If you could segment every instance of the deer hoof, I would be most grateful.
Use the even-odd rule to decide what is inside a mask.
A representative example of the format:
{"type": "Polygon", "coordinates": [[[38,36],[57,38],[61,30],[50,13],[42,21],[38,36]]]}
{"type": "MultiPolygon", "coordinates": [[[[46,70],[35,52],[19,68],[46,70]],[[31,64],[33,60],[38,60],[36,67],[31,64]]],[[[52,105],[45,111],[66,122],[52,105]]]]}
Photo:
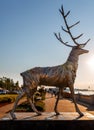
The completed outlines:
{"type": "Polygon", "coordinates": [[[56,112],[56,116],[59,115],[61,114],[58,112],[56,112]]]}
{"type": "Polygon", "coordinates": [[[38,116],[41,115],[42,115],[39,111],[37,114],[38,116]]]}
{"type": "Polygon", "coordinates": [[[80,117],[84,116],[84,114],[82,113],[80,113],[80,117]]]}
{"type": "Polygon", "coordinates": [[[12,112],[10,112],[10,114],[13,120],[16,120],[17,119],[14,113],[12,112]]]}

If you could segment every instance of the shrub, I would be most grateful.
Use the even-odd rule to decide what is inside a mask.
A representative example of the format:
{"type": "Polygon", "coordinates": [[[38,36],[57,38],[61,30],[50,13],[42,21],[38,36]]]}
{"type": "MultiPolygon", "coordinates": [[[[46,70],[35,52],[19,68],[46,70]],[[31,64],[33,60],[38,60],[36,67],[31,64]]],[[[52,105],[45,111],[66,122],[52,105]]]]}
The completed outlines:
{"type": "Polygon", "coordinates": [[[35,104],[35,105],[37,109],[37,110],[41,111],[45,111],[45,103],[44,102],[40,100],[41,101],[37,101],[35,104]]]}
{"type": "MultiPolygon", "coordinates": [[[[33,112],[33,111],[29,103],[29,102],[26,101],[24,102],[19,105],[18,106],[16,109],[17,113],[19,111],[29,112],[33,112]]],[[[45,103],[44,102],[40,100],[41,101],[36,101],[35,104],[36,109],[39,111],[44,111],[45,109],[45,103]]]]}
{"type": "Polygon", "coordinates": [[[11,95],[8,94],[4,95],[0,95],[0,103],[9,103],[14,102],[17,96],[18,95],[11,95]]]}
{"type": "MultiPolygon", "coordinates": [[[[43,101],[45,98],[46,93],[43,89],[39,89],[41,90],[35,92],[34,95],[34,102],[35,106],[38,111],[45,111],[45,103],[43,101]]],[[[16,111],[20,111],[29,112],[33,112],[33,111],[28,101],[26,101],[17,106],[16,111]]]]}

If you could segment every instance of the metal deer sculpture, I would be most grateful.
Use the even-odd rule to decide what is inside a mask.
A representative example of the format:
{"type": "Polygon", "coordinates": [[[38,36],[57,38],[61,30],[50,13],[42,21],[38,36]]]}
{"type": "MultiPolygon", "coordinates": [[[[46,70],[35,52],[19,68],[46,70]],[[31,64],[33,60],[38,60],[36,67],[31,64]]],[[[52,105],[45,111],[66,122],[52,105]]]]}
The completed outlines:
{"type": "Polygon", "coordinates": [[[63,44],[66,46],[71,47],[72,49],[68,58],[66,62],[63,64],[57,66],[49,67],[36,67],[26,71],[20,74],[23,78],[23,92],[20,94],[18,96],[14,104],[14,106],[11,112],[11,115],[12,119],[16,119],[14,112],[17,106],[19,100],[26,94],[28,100],[30,104],[32,109],[39,115],[41,114],[35,107],[33,103],[33,96],[36,90],[37,90],[37,86],[41,85],[54,86],[58,87],[59,89],[59,90],[56,101],[55,105],[54,110],[57,116],[59,113],[57,107],[61,90],[62,90],[66,87],[69,87],[70,89],[72,98],[75,105],[75,108],[77,112],[78,112],[80,116],[83,116],[83,114],[79,109],[77,105],[76,101],[74,97],[74,83],[76,76],[76,72],[78,67],[78,63],[79,55],[86,53],[88,53],[88,50],[82,49],[89,41],[90,39],[85,42],[86,43],[80,44],[77,42],[78,38],[80,38],[83,34],[80,35],[76,37],[73,36],[71,32],[71,28],[78,24],[79,22],[76,23],[70,26],[68,25],[67,20],[67,16],[69,15],[70,11],[69,11],[65,14],[63,7],[62,5],[60,10],[60,12],[63,17],[66,29],[65,30],[62,26],[62,30],[68,34],[71,38],[75,46],[69,45],[68,42],[64,42],[61,37],[60,32],[58,35],[55,33],[56,38],[63,44]]]}

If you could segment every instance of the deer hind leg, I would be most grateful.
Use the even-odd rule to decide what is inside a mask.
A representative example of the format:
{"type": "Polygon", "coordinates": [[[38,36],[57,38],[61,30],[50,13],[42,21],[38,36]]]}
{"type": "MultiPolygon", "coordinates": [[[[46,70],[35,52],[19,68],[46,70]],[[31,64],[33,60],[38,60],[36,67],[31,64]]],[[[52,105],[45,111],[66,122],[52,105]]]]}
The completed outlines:
{"type": "Polygon", "coordinates": [[[27,97],[28,100],[30,104],[32,110],[38,114],[36,115],[41,115],[41,114],[36,108],[34,104],[33,97],[34,93],[35,93],[37,88],[32,89],[28,90],[27,97]]]}
{"type": "Polygon", "coordinates": [[[79,113],[80,117],[83,116],[83,113],[82,113],[77,105],[74,95],[74,87],[72,87],[74,86],[70,87],[71,94],[73,101],[74,102],[76,111],[79,113]]]}
{"type": "Polygon", "coordinates": [[[57,99],[55,105],[54,110],[57,116],[58,115],[60,114],[57,109],[58,104],[60,95],[60,88],[59,91],[57,94],[57,99]]]}
{"type": "Polygon", "coordinates": [[[14,103],[14,105],[11,112],[10,113],[10,114],[12,118],[13,119],[17,119],[15,114],[14,113],[17,107],[17,105],[19,101],[25,94],[25,92],[23,92],[19,94],[16,99],[14,103]]]}

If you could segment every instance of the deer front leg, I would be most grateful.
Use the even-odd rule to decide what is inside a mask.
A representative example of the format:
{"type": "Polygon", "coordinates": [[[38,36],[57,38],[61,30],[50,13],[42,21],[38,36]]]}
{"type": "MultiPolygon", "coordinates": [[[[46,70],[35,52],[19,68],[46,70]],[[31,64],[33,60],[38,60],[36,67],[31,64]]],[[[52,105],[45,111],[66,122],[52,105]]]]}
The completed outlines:
{"type": "Polygon", "coordinates": [[[19,101],[25,94],[25,92],[22,92],[22,93],[18,95],[15,102],[14,101],[14,105],[12,111],[11,110],[10,114],[12,118],[13,119],[17,119],[15,114],[14,113],[14,112],[17,107],[17,105],[19,101]]]}
{"type": "Polygon", "coordinates": [[[80,117],[84,115],[83,114],[78,107],[74,96],[74,87],[72,85],[70,88],[72,98],[75,105],[76,112],[77,111],[80,115],[80,117]]]}
{"type": "Polygon", "coordinates": [[[57,99],[55,105],[54,110],[57,116],[58,115],[60,114],[57,109],[57,107],[59,99],[60,93],[60,88],[59,91],[57,94],[57,99]]]}

